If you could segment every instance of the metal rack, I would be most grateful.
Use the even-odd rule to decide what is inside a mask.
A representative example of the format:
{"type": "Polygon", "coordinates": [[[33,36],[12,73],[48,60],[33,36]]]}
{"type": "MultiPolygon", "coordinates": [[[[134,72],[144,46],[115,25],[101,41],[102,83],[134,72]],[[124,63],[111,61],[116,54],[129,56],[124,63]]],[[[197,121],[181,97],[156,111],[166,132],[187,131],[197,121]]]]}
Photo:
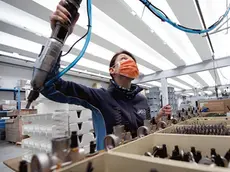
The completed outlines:
{"type": "Polygon", "coordinates": [[[25,92],[23,89],[22,91],[20,87],[14,87],[13,89],[7,88],[0,88],[0,91],[9,92],[13,92],[13,99],[17,101],[17,109],[20,110],[21,110],[21,92],[25,92]]]}

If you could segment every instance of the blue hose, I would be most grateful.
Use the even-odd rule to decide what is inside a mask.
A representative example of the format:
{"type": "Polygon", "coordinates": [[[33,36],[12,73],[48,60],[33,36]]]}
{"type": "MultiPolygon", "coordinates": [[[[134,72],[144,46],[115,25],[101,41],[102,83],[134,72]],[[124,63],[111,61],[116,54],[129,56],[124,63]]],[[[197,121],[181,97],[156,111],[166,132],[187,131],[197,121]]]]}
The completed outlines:
{"type": "MultiPolygon", "coordinates": [[[[88,33],[87,34],[85,43],[80,53],[72,63],[71,63],[64,69],[54,77],[52,79],[45,83],[45,87],[52,85],[53,83],[61,77],[73,67],[75,66],[78,61],[82,58],[89,44],[91,36],[92,24],[92,7],[91,9],[92,4],[91,0],[88,0],[87,4],[87,8],[89,19],[88,33]]],[[[103,143],[104,138],[106,135],[106,129],[104,121],[104,119],[101,113],[100,114],[97,110],[93,110],[93,114],[92,114],[95,131],[96,136],[97,150],[103,150],[104,148],[104,141],[103,143]]]]}
{"type": "Polygon", "coordinates": [[[202,30],[192,29],[184,27],[183,27],[172,21],[168,18],[161,12],[157,9],[147,0],[140,0],[145,6],[149,8],[149,10],[158,16],[161,20],[166,22],[173,26],[174,27],[182,31],[195,34],[201,34],[209,32],[216,28],[224,19],[228,14],[230,10],[230,8],[228,8],[224,14],[219,21],[218,21],[210,27],[207,29],[202,30]]]}

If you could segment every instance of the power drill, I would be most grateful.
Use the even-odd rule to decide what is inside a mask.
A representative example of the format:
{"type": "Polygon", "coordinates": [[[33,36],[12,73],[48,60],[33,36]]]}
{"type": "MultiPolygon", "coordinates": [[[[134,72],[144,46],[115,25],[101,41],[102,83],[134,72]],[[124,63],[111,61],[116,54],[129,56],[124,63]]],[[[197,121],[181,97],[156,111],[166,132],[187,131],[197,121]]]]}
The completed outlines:
{"type": "Polygon", "coordinates": [[[55,28],[52,33],[51,36],[47,41],[36,61],[34,65],[33,72],[33,76],[31,82],[32,89],[28,97],[28,101],[26,107],[28,110],[32,102],[38,98],[40,90],[42,89],[49,73],[57,62],[66,39],[68,37],[69,33],[69,29],[71,25],[72,22],[74,21],[78,14],[78,10],[82,1],[83,0],[65,0],[63,7],[65,7],[71,15],[71,23],[66,23],[64,24],[60,22],[57,22],[55,28]]]}

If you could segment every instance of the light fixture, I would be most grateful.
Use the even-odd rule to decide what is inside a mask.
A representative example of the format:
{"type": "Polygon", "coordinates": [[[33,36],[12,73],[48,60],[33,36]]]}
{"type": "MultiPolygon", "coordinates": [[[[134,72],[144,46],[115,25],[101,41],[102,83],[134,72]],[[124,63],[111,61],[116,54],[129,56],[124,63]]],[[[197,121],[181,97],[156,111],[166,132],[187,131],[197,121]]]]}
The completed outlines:
{"type": "Polygon", "coordinates": [[[211,91],[206,90],[208,91],[203,91],[208,95],[212,95],[214,93],[211,91]]]}
{"type": "Polygon", "coordinates": [[[194,88],[199,88],[204,87],[202,85],[190,76],[188,75],[180,75],[182,76],[177,76],[177,78],[187,83],[193,87],[194,88]]]}
{"type": "Polygon", "coordinates": [[[27,61],[34,62],[35,62],[36,59],[24,56],[20,55],[19,54],[14,52],[12,53],[7,52],[3,51],[0,51],[0,55],[4,55],[5,56],[14,58],[27,61]]]}
{"type": "MultiPolygon", "coordinates": [[[[107,79],[111,79],[111,77],[103,75],[102,76],[99,72],[99,74],[91,72],[86,71],[84,70],[80,70],[75,68],[71,68],[70,71],[72,71],[85,74],[89,75],[103,78],[107,79]]],[[[68,66],[61,65],[60,67],[64,69],[65,68],[68,66]]]]}
{"type": "Polygon", "coordinates": [[[134,17],[135,16],[137,15],[135,11],[131,11],[131,13],[134,17]]]}
{"type": "Polygon", "coordinates": [[[157,81],[151,81],[146,83],[149,84],[153,86],[161,87],[161,83],[157,81]]]}
{"type": "Polygon", "coordinates": [[[230,67],[229,66],[227,67],[217,69],[218,75],[220,79],[221,83],[221,85],[225,85],[230,84],[230,76],[229,78],[230,71],[230,67]]]}
{"type": "Polygon", "coordinates": [[[188,89],[186,90],[191,89],[192,89],[192,88],[181,83],[170,78],[168,78],[167,81],[168,83],[176,86],[183,89],[188,89]]]}
{"type": "Polygon", "coordinates": [[[149,30],[151,31],[149,32],[154,33],[154,30],[152,29],[149,30]]]}
{"type": "Polygon", "coordinates": [[[205,81],[208,86],[215,86],[215,82],[212,76],[209,71],[204,71],[202,72],[198,72],[197,74],[205,81]]]}

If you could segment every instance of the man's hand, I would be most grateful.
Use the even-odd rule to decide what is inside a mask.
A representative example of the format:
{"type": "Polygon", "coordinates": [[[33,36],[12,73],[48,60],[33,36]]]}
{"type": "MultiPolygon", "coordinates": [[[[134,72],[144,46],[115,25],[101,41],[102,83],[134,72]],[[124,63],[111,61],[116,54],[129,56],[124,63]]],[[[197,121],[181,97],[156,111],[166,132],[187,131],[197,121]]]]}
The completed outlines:
{"type": "Polygon", "coordinates": [[[160,109],[158,114],[155,119],[157,123],[161,117],[165,116],[169,117],[167,116],[171,116],[171,110],[172,112],[171,107],[170,105],[167,105],[165,106],[160,109]]]}
{"type": "MultiPolygon", "coordinates": [[[[72,17],[71,15],[63,5],[65,2],[65,0],[61,0],[58,5],[55,12],[50,16],[51,29],[54,30],[56,22],[58,21],[64,24],[67,23],[71,23],[72,19],[71,17],[72,17]]],[[[73,21],[70,28],[69,33],[70,34],[71,34],[76,23],[79,17],[79,13],[73,21]]]]}

